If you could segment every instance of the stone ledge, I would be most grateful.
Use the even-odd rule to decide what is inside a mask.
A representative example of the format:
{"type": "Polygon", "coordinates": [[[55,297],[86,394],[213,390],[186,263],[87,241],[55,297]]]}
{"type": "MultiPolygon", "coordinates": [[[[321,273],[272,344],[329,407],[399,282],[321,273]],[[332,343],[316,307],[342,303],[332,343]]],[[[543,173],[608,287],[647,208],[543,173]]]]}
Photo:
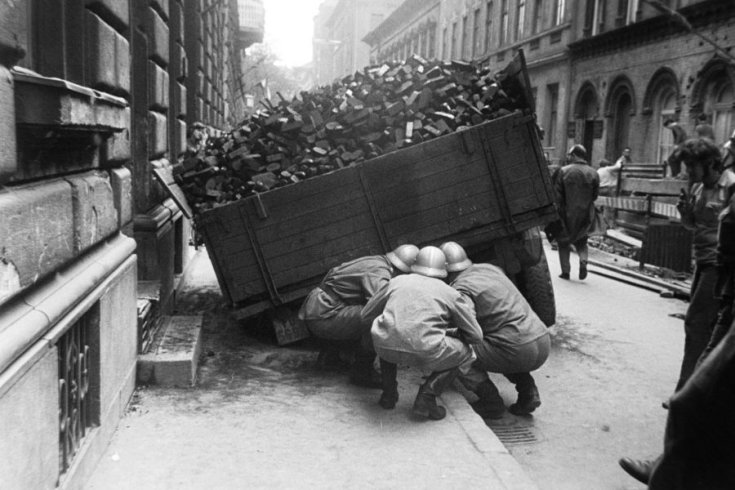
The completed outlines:
{"type": "Polygon", "coordinates": [[[166,387],[189,387],[194,385],[196,381],[196,374],[201,346],[201,329],[203,317],[199,315],[192,316],[171,316],[164,319],[162,338],[152,353],[140,355],[138,359],[138,383],[145,384],[153,384],[166,387]]]}

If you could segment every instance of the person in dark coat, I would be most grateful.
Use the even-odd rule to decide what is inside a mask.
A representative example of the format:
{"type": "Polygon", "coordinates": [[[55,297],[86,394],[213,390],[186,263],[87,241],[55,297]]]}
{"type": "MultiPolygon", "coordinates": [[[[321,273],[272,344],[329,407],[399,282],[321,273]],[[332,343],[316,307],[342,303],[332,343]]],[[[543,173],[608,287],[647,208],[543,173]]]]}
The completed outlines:
{"type": "Polygon", "coordinates": [[[556,191],[559,201],[559,211],[562,223],[562,229],[556,237],[558,244],[558,249],[562,271],[560,277],[564,279],[570,279],[570,257],[571,247],[573,244],[579,257],[579,279],[584,280],[587,275],[587,264],[588,256],[587,241],[589,234],[589,230],[594,221],[595,215],[594,201],[597,199],[599,190],[599,175],[587,162],[587,152],[582,145],[577,144],[572,147],[568,155],[568,164],[560,169],[556,184],[556,191]]]}
{"type": "Polygon", "coordinates": [[[300,308],[298,315],[312,335],[324,341],[327,345],[320,355],[320,362],[330,362],[324,357],[338,356],[340,346],[345,345],[356,351],[350,379],[355,385],[377,388],[382,386],[381,380],[373,365],[375,357],[370,335],[370,324],[362,321],[361,311],[363,306],[396,275],[408,272],[420,249],[414,245],[405,244],[386,254],[361,257],[332,268],[326,275],[319,286],[311,291],[300,308]]]}

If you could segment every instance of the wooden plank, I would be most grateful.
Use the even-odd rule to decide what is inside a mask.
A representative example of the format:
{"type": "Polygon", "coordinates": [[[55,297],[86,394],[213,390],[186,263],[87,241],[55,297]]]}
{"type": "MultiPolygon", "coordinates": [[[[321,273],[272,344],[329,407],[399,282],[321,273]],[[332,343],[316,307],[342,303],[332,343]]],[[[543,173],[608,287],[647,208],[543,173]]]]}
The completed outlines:
{"type": "Polygon", "coordinates": [[[315,204],[306,209],[295,209],[293,214],[285,213],[283,219],[271,219],[260,221],[254,228],[263,247],[267,247],[277,242],[298,240],[302,235],[307,236],[315,229],[322,228],[336,222],[343,222],[351,220],[370,220],[369,211],[364,196],[352,194],[347,196],[348,200],[329,206],[322,207],[315,204]]]}
{"type": "Polygon", "coordinates": [[[682,188],[686,189],[688,185],[686,181],[671,179],[650,179],[628,178],[622,178],[620,191],[631,192],[646,194],[663,195],[673,195],[678,196],[682,188]]]}

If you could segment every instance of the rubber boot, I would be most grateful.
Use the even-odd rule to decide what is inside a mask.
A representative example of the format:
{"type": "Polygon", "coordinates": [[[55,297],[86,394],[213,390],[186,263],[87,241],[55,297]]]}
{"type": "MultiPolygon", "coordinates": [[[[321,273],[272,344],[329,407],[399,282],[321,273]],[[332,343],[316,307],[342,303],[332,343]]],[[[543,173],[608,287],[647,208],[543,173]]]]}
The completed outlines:
{"type": "Polygon", "coordinates": [[[380,359],[380,365],[383,391],[379,400],[380,406],[385,409],[393,409],[398,401],[397,366],[396,364],[380,359]]]}
{"type": "Polygon", "coordinates": [[[528,373],[511,373],[504,376],[515,385],[518,396],[517,401],[509,407],[509,411],[515,415],[528,415],[541,405],[540,396],[532,376],[528,373]]]}
{"type": "Polygon", "coordinates": [[[433,372],[420,387],[412,409],[414,414],[434,420],[442,420],[446,415],[446,409],[436,404],[436,397],[442,393],[446,387],[450,385],[459,373],[459,369],[455,368],[449,370],[433,372]]]}
{"type": "Polygon", "coordinates": [[[490,380],[486,380],[479,384],[473,391],[479,397],[479,401],[470,404],[474,411],[484,419],[498,419],[503,417],[506,412],[505,404],[495,384],[490,380]]]}
{"type": "Polygon", "coordinates": [[[353,363],[350,375],[350,380],[352,384],[363,387],[379,389],[383,386],[380,374],[374,369],[374,364],[376,353],[368,351],[361,347],[358,347],[355,353],[355,359],[353,363]]]}

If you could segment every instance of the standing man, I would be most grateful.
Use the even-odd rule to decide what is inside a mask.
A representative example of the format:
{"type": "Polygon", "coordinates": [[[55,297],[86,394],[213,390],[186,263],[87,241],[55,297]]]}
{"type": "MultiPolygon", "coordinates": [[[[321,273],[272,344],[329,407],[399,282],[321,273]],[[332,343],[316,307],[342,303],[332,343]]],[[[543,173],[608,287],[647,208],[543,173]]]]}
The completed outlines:
{"type": "Polygon", "coordinates": [[[421,249],[409,274],[396,277],[367,303],[362,312],[366,320],[373,319],[371,330],[373,343],[381,361],[381,374],[383,378],[383,392],[379,402],[384,409],[393,409],[398,399],[396,368],[398,363],[433,371],[420,387],[412,409],[415,415],[439,421],[445,417],[447,411],[436,403],[436,399],[453,381],[460,372],[467,372],[476,357],[468,344],[476,344],[482,340],[482,331],[477,322],[471,302],[442,280],[447,276],[445,255],[438,247],[428,246],[421,249]]]}
{"type": "Polygon", "coordinates": [[[695,271],[691,286],[690,303],[684,320],[685,334],[685,345],[679,380],[676,386],[676,391],[682,388],[692,373],[696,363],[709,341],[718,310],[718,302],[714,295],[717,276],[717,239],[719,215],[724,208],[727,198],[727,185],[723,180],[721,154],[714,142],[708,138],[688,139],[682,146],[682,159],[686,166],[689,175],[690,191],[682,190],[677,208],[683,225],[694,232],[695,271]]]}
{"type": "Polygon", "coordinates": [[[559,277],[563,279],[570,279],[570,257],[571,247],[573,244],[579,257],[579,279],[584,280],[587,276],[587,269],[588,251],[587,247],[588,231],[594,221],[595,213],[594,202],[598,196],[599,186],[599,177],[596,171],[587,164],[587,152],[581,144],[575,144],[568,153],[568,160],[569,164],[561,168],[559,177],[556,182],[556,191],[559,201],[559,211],[562,223],[562,229],[557,238],[559,254],[562,272],[559,277]]]}
{"type": "Polygon", "coordinates": [[[338,355],[340,343],[355,349],[355,357],[350,377],[352,383],[361,386],[376,388],[382,387],[380,378],[373,365],[375,356],[370,335],[370,323],[362,322],[361,311],[363,306],[396,275],[409,272],[419,250],[415,245],[404,244],[385,255],[366,256],[342,264],[331,269],[319,285],[310,292],[301,307],[298,315],[312,335],[331,344],[331,348],[324,348],[320,354],[321,359],[335,353],[338,355]]]}
{"type": "Polygon", "coordinates": [[[473,409],[484,418],[501,418],[505,412],[505,404],[492,380],[488,377],[487,372],[501,373],[514,384],[518,394],[517,401],[508,408],[514,415],[529,415],[541,404],[540,396],[531,372],[541,367],[547,359],[550,349],[550,337],[546,327],[517,288],[499,267],[489,264],[473,264],[462,247],[454,242],[446,242],[441,247],[447,258],[448,278],[450,285],[472,301],[483,335],[482,342],[473,346],[477,358],[468,374],[459,376],[463,385],[478,396],[479,400],[472,404],[473,409]]]}

